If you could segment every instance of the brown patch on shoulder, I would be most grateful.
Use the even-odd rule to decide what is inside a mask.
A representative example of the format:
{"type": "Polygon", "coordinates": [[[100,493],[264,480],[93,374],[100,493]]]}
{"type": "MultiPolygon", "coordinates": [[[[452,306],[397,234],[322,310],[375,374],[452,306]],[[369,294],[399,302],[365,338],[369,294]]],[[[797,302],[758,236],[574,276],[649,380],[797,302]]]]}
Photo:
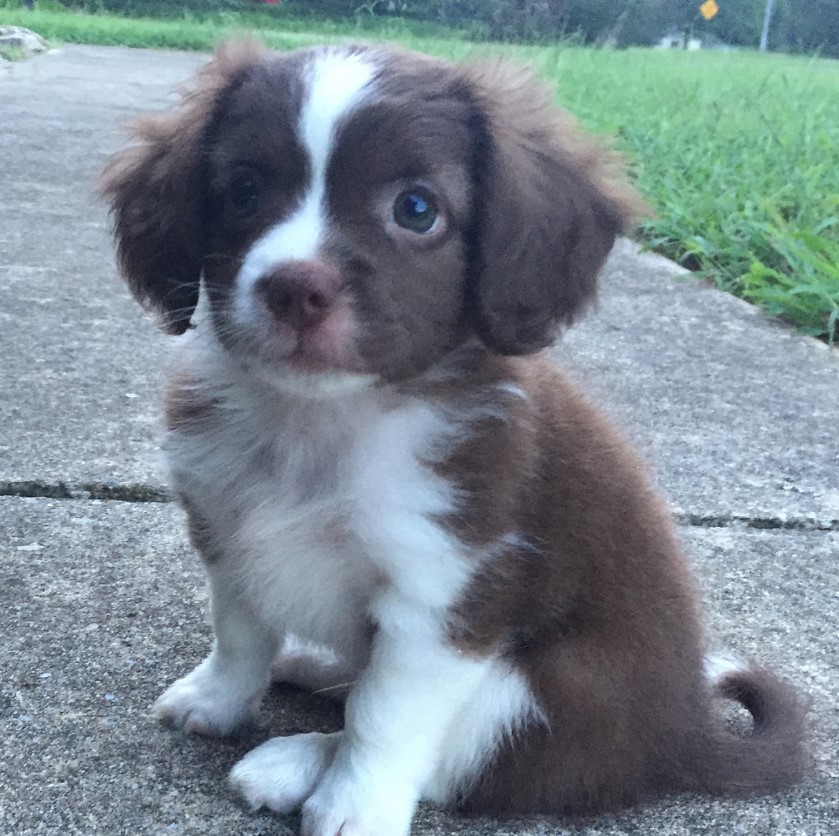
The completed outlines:
{"type": "Polygon", "coordinates": [[[613,530],[615,521],[605,521],[623,504],[603,495],[615,488],[613,462],[624,453],[624,444],[548,360],[541,356],[528,359],[492,358],[493,371],[483,389],[496,402],[496,413],[474,423],[470,435],[437,470],[461,490],[462,500],[457,512],[445,522],[459,539],[487,557],[481,559],[473,583],[452,611],[452,637],[462,648],[479,654],[528,645],[556,628],[573,631],[573,615],[581,606],[579,594],[592,567],[586,564],[583,548],[596,550],[598,533],[613,530]]]}
{"type": "Polygon", "coordinates": [[[522,361],[489,353],[484,346],[475,342],[457,349],[436,371],[437,377],[419,379],[403,386],[401,391],[418,395],[431,401],[462,425],[462,434],[453,449],[443,459],[429,463],[434,472],[453,485],[461,499],[455,512],[445,518],[444,523],[462,542],[475,549],[487,547],[517,526],[518,508],[514,501],[529,476],[534,427],[527,393],[522,385],[522,361]]]}

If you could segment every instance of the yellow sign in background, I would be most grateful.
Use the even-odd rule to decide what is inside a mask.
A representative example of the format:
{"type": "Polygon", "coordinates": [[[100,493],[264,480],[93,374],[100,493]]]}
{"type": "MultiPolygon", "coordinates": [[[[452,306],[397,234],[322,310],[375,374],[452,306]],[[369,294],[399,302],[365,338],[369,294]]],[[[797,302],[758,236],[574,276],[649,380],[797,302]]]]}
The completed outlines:
{"type": "Polygon", "coordinates": [[[719,7],[715,1],[716,0],[706,0],[699,8],[700,13],[705,20],[710,20],[718,13],[719,7]]]}

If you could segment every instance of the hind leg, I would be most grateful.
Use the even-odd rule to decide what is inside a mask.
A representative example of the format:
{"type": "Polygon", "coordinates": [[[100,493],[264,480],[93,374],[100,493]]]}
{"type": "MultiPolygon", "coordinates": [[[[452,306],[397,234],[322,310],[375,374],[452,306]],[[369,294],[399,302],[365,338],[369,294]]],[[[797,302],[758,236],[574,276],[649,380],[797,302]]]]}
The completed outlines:
{"type": "Polygon", "coordinates": [[[463,803],[468,811],[510,814],[555,813],[563,815],[585,815],[620,809],[658,792],[691,787],[690,752],[706,723],[707,699],[698,656],[687,649],[678,657],[672,656],[669,671],[661,657],[646,659],[614,643],[605,654],[590,638],[560,642],[528,658],[535,695],[546,716],[544,724],[532,724],[517,737],[506,738],[497,756],[463,803]]]}
{"type": "Polygon", "coordinates": [[[288,635],[271,668],[271,678],[273,682],[293,685],[316,694],[343,701],[369,660],[369,644],[361,640],[342,655],[324,646],[306,641],[294,635],[288,635]]]}

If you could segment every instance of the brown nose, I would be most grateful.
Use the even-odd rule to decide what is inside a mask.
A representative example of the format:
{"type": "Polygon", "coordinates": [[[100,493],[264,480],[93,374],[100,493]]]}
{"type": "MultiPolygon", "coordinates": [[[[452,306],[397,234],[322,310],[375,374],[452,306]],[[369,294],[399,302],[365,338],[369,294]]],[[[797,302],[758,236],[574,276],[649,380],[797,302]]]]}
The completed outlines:
{"type": "Polygon", "coordinates": [[[257,281],[255,289],[275,318],[299,331],[315,326],[323,320],[332,308],[341,286],[341,276],[337,269],[323,262],[311,261],[295,261],[286,263],[263,276],[257,281]]]}

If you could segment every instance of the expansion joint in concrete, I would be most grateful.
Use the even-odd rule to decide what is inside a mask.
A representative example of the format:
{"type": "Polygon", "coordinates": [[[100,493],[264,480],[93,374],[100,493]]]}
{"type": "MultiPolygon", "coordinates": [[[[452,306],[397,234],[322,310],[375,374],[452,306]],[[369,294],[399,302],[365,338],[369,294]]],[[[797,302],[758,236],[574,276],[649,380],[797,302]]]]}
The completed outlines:
{"type": "MultiPolygon", "coordinates": [[[[0,480],[0,497],[46,498],[68,500],[99,500],[138,503],[164,503],[173,501],[173,494],[166,487],[140,483],[80,482],[33,480],[0,480]]],[[[811,516],[782,516],[770,514],[739,514],[733,513],[711,514],[701,514],[677,510],[675,517],[678,524],[686,527],[709,528],[746,528],[772,530],[839,531],[839,519],[824,519],[811,516]]]]}
{"type": "Polygon", "coordinates": [[[172,501],[173,497],[170,491],[164,487],[137,483],[76,482],[33,480],[9,481],[0,480],[0,496],[73,500],[102,500],[139,503],[158,503],[172,501]]]}

